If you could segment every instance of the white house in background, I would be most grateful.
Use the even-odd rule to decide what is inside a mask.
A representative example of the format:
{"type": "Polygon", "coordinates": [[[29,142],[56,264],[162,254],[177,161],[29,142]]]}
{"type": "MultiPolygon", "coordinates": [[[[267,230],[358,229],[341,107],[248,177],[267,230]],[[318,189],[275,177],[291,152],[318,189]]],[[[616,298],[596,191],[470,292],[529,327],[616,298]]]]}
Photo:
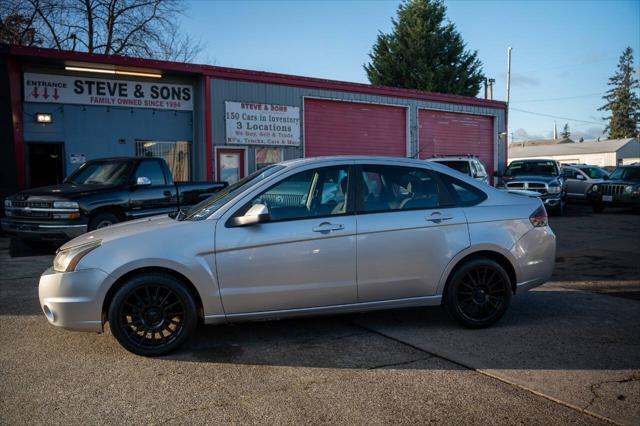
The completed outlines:
{"type": "Polygon", "coordinates": [[[640,141],[635,138],[587,142],[583,142],[531,145],[512,143],[508,148],[508,161],[531,158],[548,158],[557,160],[563,163],[582,163],[596,165],[601,167],[623,165],[640,162],[640,141]]]}

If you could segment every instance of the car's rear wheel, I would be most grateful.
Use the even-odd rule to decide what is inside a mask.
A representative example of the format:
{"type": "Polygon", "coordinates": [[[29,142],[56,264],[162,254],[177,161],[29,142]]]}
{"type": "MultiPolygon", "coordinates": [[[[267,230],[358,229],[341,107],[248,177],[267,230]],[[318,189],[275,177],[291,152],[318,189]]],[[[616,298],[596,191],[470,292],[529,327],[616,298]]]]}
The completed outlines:
{"type": "Polygon", "coordinates": [[[475,258],[466,262],[456,270],[448,284],[445,296],[445,306],[454,319],[466,327],[473,328],[480,328],[490,326],[499,320],[504,314],[510,303],[512,292],[510,279],[504,268],[495,261],[484,258],[475,258]]]}
{"type": "Polygon", "coordinates": [[[146,273],[131,278],[117,291],[110,305],[108,315],[111,332],[123,347],[133,353],[145,356],[159,356],[170,352],[178,348],[192,335],[197,323],[196,307],[193,296],[180,280],[168,274],[156,273],[146,273]]]}

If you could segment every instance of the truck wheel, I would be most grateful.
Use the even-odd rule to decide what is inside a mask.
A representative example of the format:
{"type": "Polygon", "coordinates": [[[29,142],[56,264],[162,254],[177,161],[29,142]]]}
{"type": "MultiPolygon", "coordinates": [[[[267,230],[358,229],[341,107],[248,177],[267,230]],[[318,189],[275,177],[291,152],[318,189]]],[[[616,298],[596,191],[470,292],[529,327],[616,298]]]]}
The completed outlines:
{"type": "Polygon", "coordinates": [[[175,277],[161,273],[146,273],[131,278],[117,291],[109,307],[108,314],[108,319],[111,331],[114,336],[123,347],[134,354],[145,356],[158,356],[171,352],[183,344],[193,333],[197,324],[196,304],[193,297],[181,281],[175,277]]]}
{"type": "Polygon", "coordinates": [[[601,213],[603,212],[605,207],[604,206],[602,203],[594,203],[592,206],[594,214],[595,213],[601,213]]]}
{"type": "Polygon", "coordinates": [[[91,231],[113,225],[119,222],[118,218],[115,214],[107,212],[103,212],[105,213],[100,213],[90,218],[88,229],[91,231]]]}

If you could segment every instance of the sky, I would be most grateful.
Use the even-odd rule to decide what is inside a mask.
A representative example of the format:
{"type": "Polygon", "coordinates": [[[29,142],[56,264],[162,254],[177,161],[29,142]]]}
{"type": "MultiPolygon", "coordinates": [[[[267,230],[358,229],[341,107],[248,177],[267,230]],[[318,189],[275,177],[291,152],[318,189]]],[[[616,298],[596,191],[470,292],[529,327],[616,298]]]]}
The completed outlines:
{"type": "MultiPolygon", "coordinates": [[[[530,139],[551,138],[555,121],[559,130],[568,122],[574,140],[602,138],[604,112],[597,110],[603,104],[602,95],[607,89],[608,78],[614,73],[621,53],[627,45],[634,49],[636,71],[640,68],[640,0],[570,1],[446,0],[448,18],[454,23],[470,49],[478,51],[486,76],[495,78],[494,99],[506,100],[507,47],[512,46],[512,71],[509,122],[510,140],[519,141],[530,139]]],[[[196,61],[215,65],[365,83],[369,82],[362,65],[369,61],[369,54],[379,31],[390,33],[399,0],[323,1],[195,0],[189,2],[182,24],[183,30],[202,41],[206,47],[196,61]]]]}

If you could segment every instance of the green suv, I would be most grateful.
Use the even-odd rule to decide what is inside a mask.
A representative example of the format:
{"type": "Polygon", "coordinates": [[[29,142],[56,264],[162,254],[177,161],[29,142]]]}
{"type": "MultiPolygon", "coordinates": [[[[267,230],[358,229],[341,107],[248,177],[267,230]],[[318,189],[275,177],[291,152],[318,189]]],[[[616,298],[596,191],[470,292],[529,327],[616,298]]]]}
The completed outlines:
{"type": "Polygon", "coordinates": [[[588,192],[588,196],[591,201],[594,212],[599,213],[603,211],[605,207],[627,207],[640,208],[640,163],[635,163],[631,165],[617,167],[606,182],[594,184],[588,192]]]}

